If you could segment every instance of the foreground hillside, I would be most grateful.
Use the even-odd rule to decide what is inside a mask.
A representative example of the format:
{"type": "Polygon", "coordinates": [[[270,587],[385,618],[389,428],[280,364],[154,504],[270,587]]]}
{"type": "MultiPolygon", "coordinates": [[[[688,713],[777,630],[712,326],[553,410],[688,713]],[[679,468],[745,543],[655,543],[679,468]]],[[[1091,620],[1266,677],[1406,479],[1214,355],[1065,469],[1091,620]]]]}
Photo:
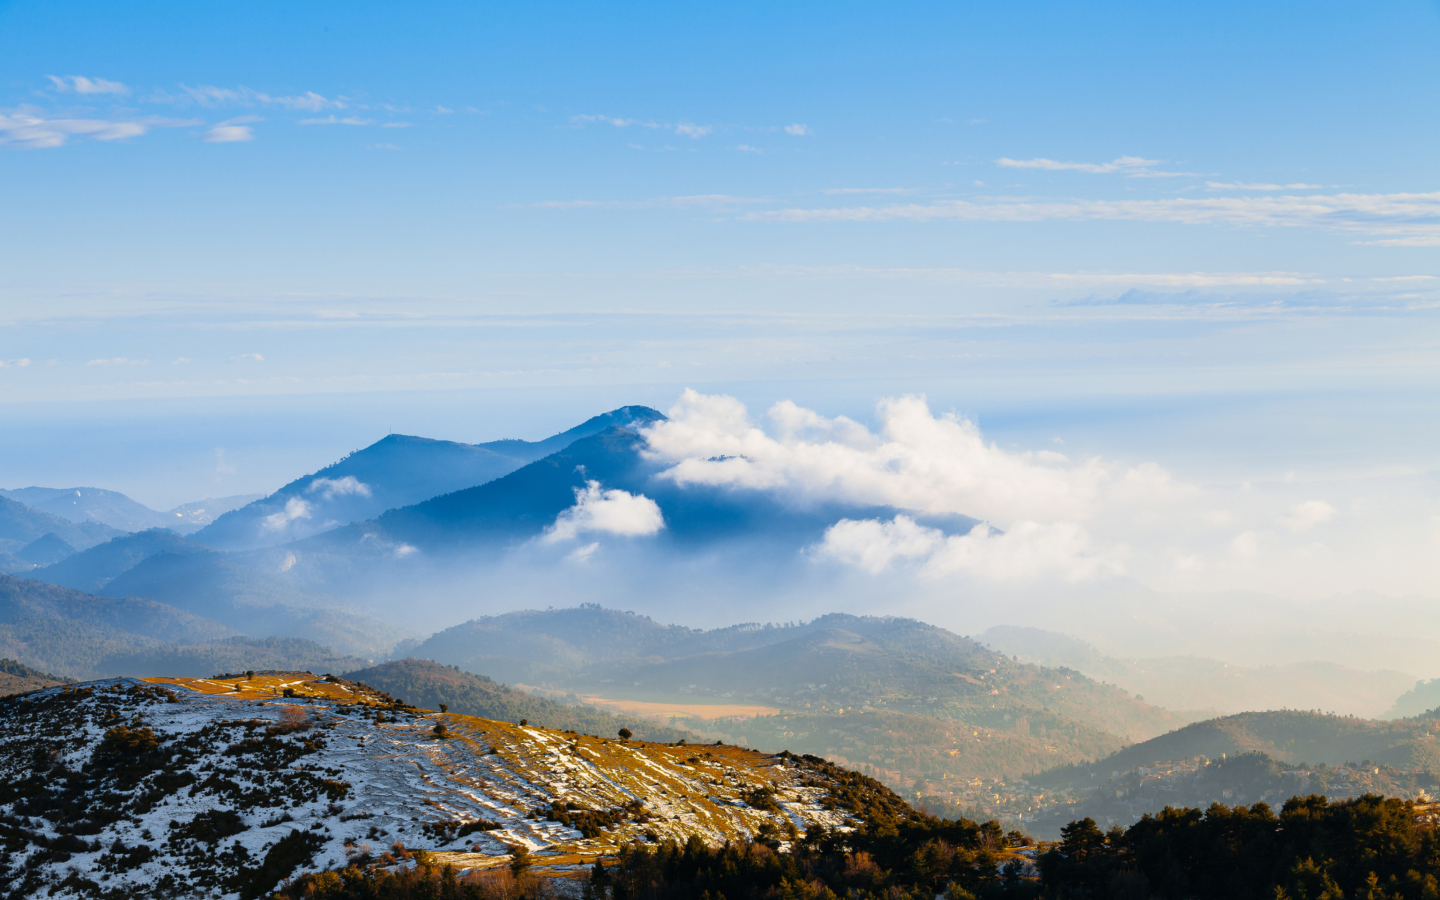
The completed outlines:
{"type": "Polygon", "coordinates": [[[261,897],[298,869],[330,868],[393,845],[403,855],[426,849],[430,860],[472,869],[503,865],[522,847],[540,870],[565,875],[636,842],[747,839],[758,834],[794,834],[813,825],[842,828],[856,808],[855,783],[844,788],[832,766],[730,747],[631,742],[411,708],[358,683],[300,673],[202,679],[122,679],[49,689],[0,702],[0,882],[13,900],[45,893],[85,897],[261,897]]]}

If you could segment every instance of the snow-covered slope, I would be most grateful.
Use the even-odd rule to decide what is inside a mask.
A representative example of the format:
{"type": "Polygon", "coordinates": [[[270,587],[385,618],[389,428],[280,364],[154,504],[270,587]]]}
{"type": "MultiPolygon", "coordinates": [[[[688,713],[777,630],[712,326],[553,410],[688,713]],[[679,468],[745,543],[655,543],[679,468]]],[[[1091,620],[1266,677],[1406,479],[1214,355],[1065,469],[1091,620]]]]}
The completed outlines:
{"type": "Polygon", "coordinates": [[[710,842],[755,835],[767,821],[782,835],[817,824],[844,828],[848,815],[830,800],[831,770],[801,758],[765,755],[735,747],[629,742],[409,708],[359,684],[293,673],[206,679],[121,679],[54,688],[0,701],[0,882],[5,896],[150,897],[261,897],[294,872],[340,866],[356,856],[391,852],[396,865],[423,849],[437,862],[463,869],[504,864],[513,847],[531,851],[539,874],[568,875],[631,842],[699,837],[710,842]]]}

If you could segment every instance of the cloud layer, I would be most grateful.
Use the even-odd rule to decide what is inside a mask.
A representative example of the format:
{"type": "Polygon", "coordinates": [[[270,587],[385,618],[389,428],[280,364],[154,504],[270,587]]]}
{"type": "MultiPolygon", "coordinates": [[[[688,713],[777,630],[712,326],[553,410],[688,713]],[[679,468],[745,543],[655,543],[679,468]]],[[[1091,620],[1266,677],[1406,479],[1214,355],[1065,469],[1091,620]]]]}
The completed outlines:
{"type": "Polygon", "coordinates": [[[1098,458],[1073,458],[1048,450],[1011,450],[986,439],[974,423],[954,414],[934,414],[921,396],[892,398],[878,403],[874,430],[846,417],[829,418],[785,400],[774,405],[758,423],[735,398],[686,391],[663,420],[644,430],[649,457],[663,465],[660,476],[679,485],[763,492],[788,502],[814,507],[821,501],[894,508],[897,513],[871,519],[845,518],[831,524],[809,555],[877,576],[908,573],[933,587],[954,578],[1058,584],[1125,576],[1162,590],[1266,590],[1286,595],[1424,584],[1437,570],[1433,546],[1440,542],[1440,522],[1410,481],[1306,481],[1288,478],[1262,483],[1190,485],[1155,462],[1126,463],[1098,458]],[[968,530],[956,514],[984,522],[968,530]]]}
{"type": "Polygon", "coordinates": [[[1325,227],[1373,234],[1440,235],[1440,192],[1420,193],[1360,194],[1349,193],[1304,195],[1180,198],[1145,200],[1044,200],[999,197],[975,200],[946,200],[937,202],[830,208],[795,208],[747,213],[745,219],[760,221],[812,222],[975,221],[1036,222],[1051,220],[1087,221],[1100,220],[1248,226],[1325,227]]]}

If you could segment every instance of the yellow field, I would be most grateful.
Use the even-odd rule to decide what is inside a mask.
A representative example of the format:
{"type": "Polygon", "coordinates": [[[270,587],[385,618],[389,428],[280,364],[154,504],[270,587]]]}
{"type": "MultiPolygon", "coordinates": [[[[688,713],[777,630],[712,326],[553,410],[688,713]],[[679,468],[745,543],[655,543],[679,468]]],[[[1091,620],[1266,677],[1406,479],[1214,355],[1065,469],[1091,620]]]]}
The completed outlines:
{"type": "Polygon", "coordinates": [[[683,717],[710,720],[726,718],[745,718],[782,713],[781,709],[760,705],[693,702],[656,702],[587,696],[583,700],[588,703],[637,715],[668,720],[674,717],[683,717]]]}
{"type": "Polygon", "coordinates": [[[314,697],[351,703],[375,704],[381,702],[379,697],[345,685],[321,681],[319,677],[308,673],[287,673],[282,675],[260,675],[248,680],[242,676],[222,680],[182,677],[154,677],[139,679],[151,683],[179,686],[204,694],[222,694],[232,699],[241,700],[273,699],[282,696],[287,687],[299,698],[314,697]]]}

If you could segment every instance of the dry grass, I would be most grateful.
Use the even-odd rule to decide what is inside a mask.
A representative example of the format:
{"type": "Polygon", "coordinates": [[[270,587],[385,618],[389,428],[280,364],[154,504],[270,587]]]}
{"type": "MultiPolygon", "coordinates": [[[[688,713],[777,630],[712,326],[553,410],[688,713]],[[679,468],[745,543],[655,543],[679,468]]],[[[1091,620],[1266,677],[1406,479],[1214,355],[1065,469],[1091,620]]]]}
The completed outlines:
{"type": "Polygon", "coordinates": [[[292,690],[297,698],[312,697],[348,703],[384,705],[383,699],[364,693],[358,693],[350,686],[323,681],[321,676],[302,672],[276,675],[258,675],[248,680],[243,677],[222,680],[181,677],[156,677],[140,679],[152,683],[179,686],[204,694],[224,694],[228,699],[245,700],[264,700],[283,696],[286,689],[292,690]]]}
{"type": "Polygon", "coordinates": [[[702,701],[680,702],[658,702],[586,696],[582,700],[588,703],[637,715],[666,720],[678,717],[711,720],[731,718],[748,718],[783,713],[781,709],[761,705],[721,703],[707,703],[702,701]]]}

